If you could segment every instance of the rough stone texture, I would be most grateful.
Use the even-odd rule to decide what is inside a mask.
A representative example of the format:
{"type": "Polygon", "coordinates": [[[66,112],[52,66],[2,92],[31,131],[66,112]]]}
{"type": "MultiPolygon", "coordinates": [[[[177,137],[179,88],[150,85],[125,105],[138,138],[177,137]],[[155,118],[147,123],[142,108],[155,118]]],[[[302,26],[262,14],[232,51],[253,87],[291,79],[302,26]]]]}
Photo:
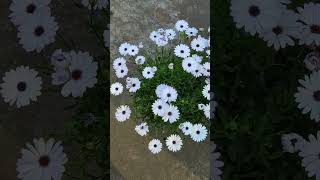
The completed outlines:
{"type": "MultiPolygon", "coordinates": [[[[184,146],[182,151],[178,153],[170,153],[165,148],[161,153],[155,156],[149,152],[147,145],[151,138],[150,136],[143,138],[134,132],[135,122],[133,119],[123,123],[116,122],[114,118],[115,108],[120,105],[128,103],[129,95],[119,97],[111,97],[110,132],[111,158],[111,162],[124,179],[158,180],[169,179],[167,180],[204,179],[208,179],[210,163],[209,160],[209,142],[199,143],[195,143],[190,141],[184,141],[184,146]]],[[[117,57],[117,49],[120,44],[125,41],[135,44],[142,42],[146,48],[152,43],[148,38],[150,32],[158,28],[173,28],[175,23],[179,19],[184,19],[188,21],[191,26],[209,28],[210,14],[210,0],[146,0],[142,1],[134,0],[111,0],[111,10],[112,14],[111,19],[111,61],[117,57]]],[[[115,81],[114,73],[111,78],[115,81]]]]}

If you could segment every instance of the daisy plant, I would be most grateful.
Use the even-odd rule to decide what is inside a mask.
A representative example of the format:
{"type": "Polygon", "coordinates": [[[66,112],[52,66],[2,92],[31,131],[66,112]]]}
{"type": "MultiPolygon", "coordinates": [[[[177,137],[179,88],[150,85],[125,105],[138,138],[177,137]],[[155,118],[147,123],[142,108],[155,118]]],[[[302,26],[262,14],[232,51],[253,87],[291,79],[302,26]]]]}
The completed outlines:
{"type": "Polygon", "coordinates": [[[114,82],[111,87],[110,91],[112,95],[119,96],[126,88],[133,99],[126,105],[119,106],[115,113],[115,117],[117,121],[122,122],[129,120],[133,120],[137,122],[135,129],[138,135],[152,137],[148,145],[150,152],[154,154],[160,153],[165,145],[169,151],[175,152],[180,151],[183,147],[183,140],[190,139],[196,142],[201,142],[207,139],[210,122],[210,84],[209,78],[210,74],[210,38],[207,32],[203,30],[201,31],[193,27],[189,27],[189,23],[183,20],[179,20],[173,29],[159,29],[149,33],[149,38],[153,43],[148,49],[144,49],[142,45],[138,46],[128,42],[122,43],[119,47],[119,52],[120,56],[115,59],[112,66],[116,76],[119,82],[114,82]],[[128,70],[127,64],[134,64],[132,69],[128,70]]]}

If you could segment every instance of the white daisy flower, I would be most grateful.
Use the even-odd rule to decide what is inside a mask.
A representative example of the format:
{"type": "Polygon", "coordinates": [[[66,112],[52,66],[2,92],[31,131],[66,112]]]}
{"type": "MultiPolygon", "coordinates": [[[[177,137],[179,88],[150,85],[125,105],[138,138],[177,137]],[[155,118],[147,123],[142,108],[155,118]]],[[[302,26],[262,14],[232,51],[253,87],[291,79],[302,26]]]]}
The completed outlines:
{"type": "Polygon", "coordinates": [[[33,19],[36,16],[40,14],[44,16],[50,16],[51,13],[48,5],[50,4],[51,0],[27,0],[23,1],[19,0],[13,0],[9,8],[12,12],[9,16],[14,25],[21,25],[27,23],[33,19]]]}
{"type": "Polygon", "coordinates": [[[142,74],[144,78],[149,79],[153,78],[155,74],[155,69],[152,67],[145,67],[142,73],[142,74]]]}
{"type": "Polygon", "coordinates": [[[116,96],[120,95],[123,91],[123,85],[121,83],[117,82],[115,83],[113,83],[110,88],[110,92],[111,94],[116,96]]]}
{"type": "Polygon", "coordinates": [[[18,37],[20,39],[19,42],[27,52],[35,51],[39,53],[45,46],[54,42],[55,40],[56,32],[59,28],[53,17],[49,16],[39,15],[35,15],[37,16],[34,16],[33,20],[19,26],[18,37]]]}
{"type": "Polygon", "coordinates": [[[200,64],[198,64],[197,68],[195,70],[191,71],[191,74],[195,77],[197,78],[203,76],[202,71],[203,73],[203,66],[200,64]]]}
{"type": "Polygon", "coordinates": [[[204,110],[205,108],[205,104],[198,104],[198,109],[200,110],[204,110]]]}
{"type": "Polygon", "coordinates": [[[206,139],[208,132],[207,128],[201,124],[194,124],[190,135],[193,141],[200,142],[206,139]]]}
{"type": "Polygon", "coordinates": [[[203,57],[200,56],[196,54],[193,54],[191,57],[193,58],[195,62],[200,63],[202,62],[203,57]]]}
{"type": "Polygon", "coordinates": [[[53,72],[51,76],[52,78],[52,84],[55,85],[61,85],[67,82],[70,78],[70,74],[67,70],[63,69],[57,69],[54,73],[53,72]]]}
{"type": "Polygon", "coordinates": [[[176,90],[173,87],[169,86],[165,88],[162,91],[161,97],[160,97],[163,101],[171,103],[169,102],[175,102],[177,98],[178,94],[176,90]]]}
{"type": "Polygon", "coordinates": [[[155,31],[154,31],[150,33],[149,37],[151,40],[155,42],[158,38],[162,36],[159,32],[155,31]]]}
{"type": "Polygon", "coordinates": [[[187,45],[183,44],[179,44],[181,45],[177,45],[174,50],[174,52],[176,56],[182,58],[186,58],[190,56],[190,49],[187,45]]]}
{"type": "Polygon", "coordinates": [[[317,179],[318,178],[320,171],[320,156],[319,158],[320,150],[320,130],[319,132],[318,130],[316,138],[314,135],[309,135],[309,141],[305,141],[304,145],[301,148],[299,154],[300,157],[302,157],[302,166],[304,167],[308,174],[308,177],[312,177],[316,175],[317,179]]]}
{"type": "Polygon", "coordinates": [[[131,45],[129,48],[128,53],[128,55],[132,56],[136,56],[139,52],[139,48],[135,45],[131,45]]]}
{"type": "Polygon", "coordinates": [[[179,129],[181,129],[184,135],[190,135],[192,132],[193,124],[189,122],[185,122],[179,125],[179,129]]]}
{"type": "Polygon", "coordinates": [[[196,70],[197,68],[198,70],[199,63],[194,60],[194,58],[190,57],[186,57],[188,58],[184,58],[184,61],[183,59],[182,64],[183,70],[189,73],[190,73],[196,70]]]}
{"type": "Polygon", "coordinates": [[[168,65],[168,69],[173,70],[174,69],[174,65],[175,64],[171,63],[168,65]]]}
{"type": "Polygon", "coordinates": [[[184,20],[180,20],[176,22],[175,27],[179,32],[182,32],[186,30],[189,26],[189,24],[184,20]]]}
{"type": "Polygon", "coordinates": [[[198,32],[198,30],[194,27],[190,28],[187,28],[185,32],[189,38],[190,37],[197,36],[198,32]]]}
{"type": "Polygon", "coordinates": [[[169,105],[162,117],[162,118],[164,121],[165,122],[170,121],[168,122],[173,123],[177,121],[180,117],[180,113],[178,107],[177,107],[173,105],[169,105]]]}
{"type": "Polygon", "coordinates": [[[158,38],[155,42],[158,47],[162,47],[167,45],[168,43],[168,39],[164,36],[162,36],[158,38]]]}
{"type": "MultiPolygon", "coordinates": [[[[210,104],[206,104],[205,106],[204,104],[203,110],[206,118],[209,119],[214,118],[211,116],[213,111],[210,107],[210,104]]],[[[215,106],[215,104],[212,105],[215,106]]]]}
{"type": "Polygon", "coordinates": [[[139,65],[141,65],[145,63],[145,57],[143,56],[137,56],[135,59],[135,63],[139,65]]]}
{"type": "Polygon", "coordinates": [[[283,148],[284,152],[294,153],[298,151],[302,148],[303,144],[305,141],[301,136],[295,133],[292,133],[288,134],[283,134],[281,138],[283,148]]]}
{"type": "Polygon", "coordinates": [[[50,60],[52,65],[56,68],[54,69],[65,69],[69,66],[70,62],[70,57],[68,53],[64,52],[60,49],[56,49],[58,50],[55,50],[51,56],[50,60]]]}
{"type": "Polygon", "coordinates": [[[161,141],[157,139],[154,139],[150,141],[148,147],[150,151],[154,154],[158,154],[162,149],[162,145],[161,141]]]}
{"type": "Polygon", "coordinates": [[[152,110],[154,114],[162,117],[166,112],[169,107],[169,105],[164,101],[160,99],[156,100],[152,105],[152,110]]]}
{"type": "Polygon", "coordinates": [[[202,64],[202,72],[203,76],[205,76],[209,77],[210,75],[210,62],[204,62],[206,63],[202,64]]]}
{"type": "Polygon", "coordinates": [[[138,48],[141,49],[144,47],[142,42],[141,41],[138,45],[138,48]]]}
{"type": "Polygon", "coordinates": [[[3,79],[4,82],[0,85],[1,87],[0,93],[1,93],[3,98],[5,102],[9,103],[11,106],[15,104],[19,108],[30,104],[30,101],[36,101],[37,97],[41,95],[41,89],[42,81],[37,72],[34,70],[24,66],[20,66],[14,70],[10,70],[10,71],[5,73],[5,75],[3,79]]]}
{"type": "Polygon", "coordinates": [[[204,38],[201,37],[201,36],[197,36],[199,37],[193,39],[191,42],[191,48],[196,51],[199,52],[200,52],[204,51],[207,46],[208,48],[208,41],[204,38]]]}
{"type": "Polygon", "coordinates": [[[269,47],[273,46],[275,50],[279,50],[280,48],[284,48],[287,46],[293,46],[295,43],[291,36],[295,36],[300,33],[299,32],[299,25],[297,21],[299,16],[292,11],[287,10],[283,9],[285,10],[282,10],[281,15],[278,19],[274,26],[266,27],[262,30],[262,33],[260,33],[260,37],[262,37],[267,43],[269,47]]]}
{"type": "Polygon", "coordinates": [[[17,162],[17,167],[16,169],[18,173],[17,178],[25,180],[45,180],[43,179],[50,180],[58,180],[62,179],[63,174],[65,170],[64,164],[66,164],[68,160],[66,155],[63,151],[63,146],[61,146],[61,141],[55,142],[55,139],[49,139],[46,143],[43,138],[33,140],[34,145],[27,143],[25,148],[21,149],[22,156],[17,162]]]}
{"type": "Polygon", "coordinates": [[[164,35],[165,33],[165,35],[169,40],[173,40],[175,38],[176,34],[176,32],[172,29],[166,29],[164,35]]]}
{"type": "Polygon", "coordinates": [[[134,93],[138,90],[140,89],[141,85],[141,83],[139,79],[137,78],[127,78],[126,83],[127,81],[126,88],[127,88],[129,92],[134,93]]]}
{"type": "Polygon", "coordinates": [[[218,152],[216,152],[216,145],[212,140],[210,143],[210,179],[215,180],[221,180],[220,174],[221,176],[222,172],[220,169],[220,168],[224,166],[224,163],[222,161],[218,160],[220,157],[220,153],[218,152]]]}
{"type": "Polygon", "coordinates": [[[103,34],[105,47],[110,47],[110,30],[108,29],[106,30],[105,30],[103,34]]]}
{"type": "Polygon", "coordinates": [[[119,50],[118,50],[121,55],[124,56],[128,55],[129,49],[131,46],[129,43],[123,43],[119,46],[119,50]]]}
{"type": "Polygon", "coordinates": [[[158,85],[155,91],[158,98],[161,98],[163,90],[168,87],[171,87],[165,84],[161,84],[159,85],[158,85]]]}
{"type": "Polygon", "coordinates": [[[128,73],[128,69],[126,65],[125,65],[121,67],[120,67],[115,70],[115,73],[118,79],[119,77],[120,79],[125,77],[125,75],[126,77],[128,73]]]}
{"type": "Polygon", "coordinates": [[[243,1],[236,0],[232,0],[230,9],[231,11],[231,15],[233,18],[236,24],[237,28],[241,28],[244,27],[245,31],[251,33],[249,34],[254,35],[258,32],[258,33],[261,33],[264,27],[270,27],[274,26],[275,22],[275,20],[279,18],[282,8],[281,4],[276,0],[260,1],[262,0],[241,0],[243,1]]]}
{"type": "Polygon", "coordinates": [[[210,78],[206,78],[205,81],[206,84],[210,84],[210,78]]]}
{"type": "Polygon", "coordinates": [[[142,123],[138,125],[135,127],[135,131],[141,136],[143,136],[147,135],[147,134],[149,131],[147,123],[143,122],[145,123],[142,123]]]}
{"type": "Polygon", "coordinates": [[[304,60],[305,65],[308,70],[312,71],[316,71],[320,70],[320,52],[315,51],[313,52],[312,52],[308,54],[307,55],[304,60]]]}
{"type": "Polygon", "coordinates": [[[113,63],[113,69],[116,70],[124,66],[126,66],[126,60],[122,57],[118,58],[116,58],[113,63]]]}
{"type": "Polygon", "coordinates": [[[166,145],[168,149],[169,150],[173,152],[176,152],[181,150],[183,144],[182,140],[180,136],[175,134],[170,135],[169,137],[167,137],[166,141],[166,145]]]}
{"type": "Polygon", "coordinates": [[[64,85],[61,91],[61,94],[65,97],[69,96],[70,94],[74,97],[82,97],[87,88],[92,88],[97,82],[97,77],[96,79],[97,71],[97,63],[93,61],[93,57],[87,52],[78,52],[72,51],[70,54],[71,60],[70,58],[70,63],[69,70],[71,79],[64,85]]]}
{"type": "Polygon", "coordinates": [[[320,79],[320,72],[313,72],[310,76],[311,77],[307,76],[306,75],[304,80],[299,80],[299,82],[302,86],[303,87],[298,87],[298,92],[293,96],[295,96],[295,100],[298,104],[298,108],[301,109],[303,114],[310,112],[310,118],[315,121],[318,122],[320,121],[320,83],[319,85],[320,79]]]}
{"type": "Polygon", "coordinates": [[[129,119],[131,114],[131,110],[129,106],[125,105],[122,105],[116,109],[115,116],[116,120],[120,122],[123,122],[129,119]]]}
{"type": "Polygon", "coordinates": [[[162,34],[166,31],[162,28],[160,28],[156,31],[162,34]]]}
{"type": "Polygon", "coordinates": [[[320,4],[309,3],[305,4],[303,8],[298,8],[298,11],[300,15],[298,19],[304,23],[300,23],[301,27],[301,31],[299,35],[299,44],[301,45],[303,44],[310,45],[314,43],[318,46],[320,45],[320,20],[319,18],[320,4]]]}
{"type": "Polygon", "coordinates": [[[108,4],[108,0],[82,0],[82,4],[86,7],[90,9],[103,9],[107,7],[109,3],[108,4]]]}
{"type": "Polygon", "coordinates": [[[210,84],[208,84],[204,86],[202,91],[202,95],[208,100],[210,100],[210,84]]]}

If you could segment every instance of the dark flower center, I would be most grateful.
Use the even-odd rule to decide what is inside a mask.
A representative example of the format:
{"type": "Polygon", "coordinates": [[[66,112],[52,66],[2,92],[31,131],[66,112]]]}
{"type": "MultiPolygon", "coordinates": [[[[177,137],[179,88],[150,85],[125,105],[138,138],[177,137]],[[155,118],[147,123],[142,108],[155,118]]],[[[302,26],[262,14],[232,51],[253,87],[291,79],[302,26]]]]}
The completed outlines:
{"type": "Polygon", "coordinates": [[[46,155],[45,156],[41,156],[38,161],[41,167],[47,167],[48,166],[50,162],[50,158],[46,155]]]}
{"type": "Polygon", "coordinates": [[[196,134],[200,134],[200,133],[199,129],[197,132],[196,130],[196,134]]]}
{"type": "Polygon", "coordinates": [[[277,35],[283,34],[282,33],[283,31],[282,27],[278,26],[275,27],[271,30],[277,35]]]}
{"type": "Polygon", "coordinates": [[[118,63],[118,66],[121,66],[121,63],[118,63]]]}
{"type": "Polygon", "coordinates": [[[125,51],[127,51],[127,48],[124,48],[125,51]]]}
{"type": "Polygon", "coordinates": [[[154,145],[155,149],[157,146],[155,143],[154,145]]]}
{"type": "Polygon", "coordinates": [[[171,94],[169,93],[168,92],[167,97],[171,97],[171,94]]]}
{"type": "Polygon", "coordinates": [[[33,14],[36,9],[36,6],[33,4],[29,4],[26,8],[26,12],[30,14],[33,14]]]}
{"type": "Polygon", "coordinates": [[[162,109],[162,106],[158,106],[158,109],[162,109]]]}
{"type": "Polygon", "coordinates": [[[149,70],[147,73],[148,74],[150,74],[149,70]]]}
{"type": "Polygon", "coordinates": [[[172,114],[172,112],[168,112],[168,115],[171,116],[172,114]]]}
{"type": "Polygon", "coordinates": [[[172,141],[172,144],[176,144],[176,141],[172,141]]]}
{"type": "Polygon", "coordinates": [[[252,5],[251,8],[250,6],[248,11],[251,16],[256,17],[260,14],[260,10],[258,6],[252,5]]]}
{"type": "Polygon", "coordinates": [[[191,65],[191,63],[188,63],[189,68],[191,65]]]}
{"type": "Polygon", "coordinates": [[[183,28],[185,26],[181,25],[180,24],[180,28],[183,28]]]}
{"type": "Polygon", "coordinates": [[[186,127],[186,131],[187,130],[190,128],[186,127]]]}
{"type": "Polygon", "coordinates": [[[122,114],[126,114],[126,111],[122,111],[122,114]]]}
{"type": "Polygon", "coordinates": [[[34,32],[35,36],[39,36],[38,37],[42,35],[43,35],[43,34],[45,31],[43,27],[41,26],[39,26],[35,28],[34,32]]]}
{"type": "Polygon", "coordinates": [[[135,85],[137,84],[132,84],[133,87],[137,86],[135,85]]]}
{"type": "Polygon", "coordinates": [[[19,82],[17,85],[17,87],[18,91],[22,92],[26,90],[27,86],[28,85],[24,82],[19,82]]]}
{"type": "Polygon", "coordinates": [[[118,91],[118,88],[115,88],[116,91],[118,91]]]}
{"type": "Polygon", "coordinates": [[[293,145],[297,143],[297,139],[292,139],[291,142],[293,145]]]}
{"type": "Polygon", "coordinates": [[[199,47],[201,45],[197,44],[196,47],[199,47]]]}
{"type": "Polygon", "coordinates": [[[141,129],[144,129],[144,126],[141,126],[141,129]]]}
{"type": "Polygon", "coordinates": [[[74,70],[72,73],[72,77],[74,80],[78,80],[81,79],[82,75],[82,71],[80,70],[74,70]]]}
{"type": "Polygon", "coordinates": [[[121,70],[121,73],[124,73],[124,70],[121,70]]]}
{"type": "Polygon", "coordinates": [[[314,101],[318,101],[319,103],[320,99],[320,90],[317,91],[316,90],[313,94],[313,98],[316,100],[314,101]]]}
{"type": "Polygon", "coordinates": [[[314,25],[316,24],[310,26],[310,28],[311,32],[315,34],[320,34],[320,25],[314,25]]]}
{"type": "Polygon", "coordinates": [[[179,52],[184,53],[184,50],[182,50],[179,52]]]}

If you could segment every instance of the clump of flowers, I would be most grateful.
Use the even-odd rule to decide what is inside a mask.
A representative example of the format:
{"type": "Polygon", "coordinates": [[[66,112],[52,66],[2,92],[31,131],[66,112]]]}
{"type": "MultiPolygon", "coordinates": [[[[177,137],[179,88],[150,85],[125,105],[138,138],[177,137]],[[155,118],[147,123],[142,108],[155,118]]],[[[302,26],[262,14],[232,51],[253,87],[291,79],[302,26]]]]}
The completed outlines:
{"type": "Polygon", "coordinates": [[[119,46],[119,52],[120,56],[113,61],[112,67],[119,82],[114,82],[111,86],[110,93],[115,96],[118,96],[124,92],[125,87],[133,98],[132,102],[127,105],[122,105],[115,111],[115,117],[119,122],[123,122],[127,120],[137,120],[137,125],[134,130],[141,136],[152,136],[151,140],[148,144],[148,148],[152,154],[156,154],[160,153],[165,145],[169,151],[176,152],[180,151],[183,147],[183,142],[187,137],[196,142],[201,142],[207,139],[209,133],[208,128],[210,124],[210,102],[214,102],[211,98],[209,76],[210,78],[210,37],[207,32],[201,31],[194,27],[189,27],[188,21],[180,20],[176,24],[174,29],[159,29],[152,32],[149,35],[150,40],[155,43],[155,51],[148,49],[144,49],[142,44],[136,45],[126,42],[119,46]],[[133,64],[133,70],[129,72],[128,64],[133,64]]]}

